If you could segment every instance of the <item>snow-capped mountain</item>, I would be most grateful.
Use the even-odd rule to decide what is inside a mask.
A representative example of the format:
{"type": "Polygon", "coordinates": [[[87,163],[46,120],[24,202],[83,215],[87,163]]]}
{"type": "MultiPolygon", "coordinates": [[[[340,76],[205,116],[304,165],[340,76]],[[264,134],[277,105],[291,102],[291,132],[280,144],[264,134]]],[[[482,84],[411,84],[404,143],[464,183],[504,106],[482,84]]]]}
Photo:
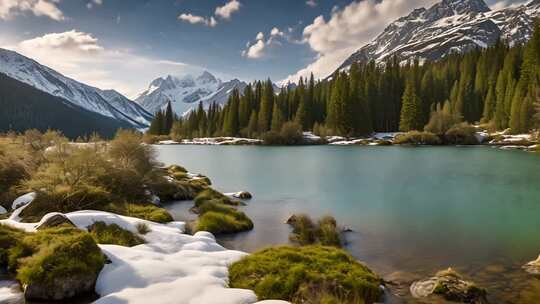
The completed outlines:
{"type": "Polygon", "coordinates": [[[180,78],[171,75],[158,78],[151,82],[148,88],[134,100],[149,112],[154,113],[165,108],[168,102],[171,101],[173,111],[179,115],[182,115],[194,108],[202,101],[206,108],[213,103],[224,104],[227,100],[232,91],[237,88],[241,93],[248,84],[237,79],[234,79],[227,82],[223,82],[210,73],[206,71],[197,77],[191,75],[187,75],[180,78]]]}
{"type": "Polygon", "coordinates": [[[61,98],[67,102],[107,117],[126,122],[136,128],[144,128],[148,126],[153,116],[142,108],[142,107],[115,91],[103,91],[99,89],[79,82],[63,75],[56,71],[18,53],[10,50],[0,49],[0,72],[12,78],[27,84],[39,90],[61,98]]]}
{"type": "Polygon", "coordinates": [[[440,59],[452,53],[468,51],[480,47],[484,48],[493,44],[500,38],[511,45],[524,43],[531,37],[534,19],[540,16],[540,0],[534,0],[525,5],[493,11],[487,6],[483,0],[443,0],[428,9],[422,8],[416,9],[407,16],[400,18],[392,23],[378,36],[370,43],[361,48],[347,59],[338,69],[346,69],[354,62],[365,62],[370,60],[383,61],[396,54],[402,62],[414,58],[421,60],[435,60],[440,59]]]}

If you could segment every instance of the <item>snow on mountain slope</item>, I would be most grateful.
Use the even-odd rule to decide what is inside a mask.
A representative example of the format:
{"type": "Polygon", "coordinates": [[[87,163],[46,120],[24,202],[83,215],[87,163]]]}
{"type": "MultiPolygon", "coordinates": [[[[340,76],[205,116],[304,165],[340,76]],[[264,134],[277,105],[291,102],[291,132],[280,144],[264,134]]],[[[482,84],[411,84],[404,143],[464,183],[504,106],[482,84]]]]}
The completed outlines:
{"type": "Polygon", "coordinates": [[[139,105],[118,92],[114,90],[104,90],[100,91],[103,98],[107,100],[112,106],[119,110],[125,115],[132,119],[133,119],[142,124],[147,125],[150,123],[154,116],[148,112],[143,108],[139,105]]]}
{"type": "Polygon", "coordinates": [[[531,37],[533,24],[536,17],[540,17],[540,0],[535,0],[527,4],[516,7],[510,7],[492,12],[483,0],[443,0],[428,9],[422,8],[416,9],[407,16],[400,18],[392,23],[378,36],[370,43],[364,46],[352,55],[340,66],[339,70],[346,69],[354,62],[365,62],[370,60],[383,61],[394,55],[403,61],[415,58],[422,60],[435,60],[440,59],[452,53],[468,51],[480,47],[484,48],[493,44],[500,38],[506,41],[511,45],[524,43],[531,37]]]}
{"type": "Polygon", "coordinates": [[[89,86],[67,77],[59,73],[52,69],[42,65],[37,62],[18,53],[10,50],[0,49],[0,73],[4,73],[8,76],[25,83],[39,90],[64,99],[75,105],[79,106],[85,109],[108,117],[127,122],[137,128],[143,128],[148,126],[152,116],[132,101],[122,96],[118,93],[114,94],[107,93],[97,88],[89,86]],[[108,99],[110,95],[111,100],[108,99]]]}
{"type": "Polygon", "coordinates": [[[210,73],[205,71],[200,76],[196,77],[189,75],[179,78],[174,76],[160,77],[151,82],[148,88],[134,100],[150,113],[154,113],[165,108],[168,102],[171,101],[173,111],[179,115],[183,115],[196,107],[200,101],[207,107],[213,103],[224,104],[227,100],[231,92],[236,88],[241,92],[247,84],[236,79],[226,82],[222,82],[210,73]]]}

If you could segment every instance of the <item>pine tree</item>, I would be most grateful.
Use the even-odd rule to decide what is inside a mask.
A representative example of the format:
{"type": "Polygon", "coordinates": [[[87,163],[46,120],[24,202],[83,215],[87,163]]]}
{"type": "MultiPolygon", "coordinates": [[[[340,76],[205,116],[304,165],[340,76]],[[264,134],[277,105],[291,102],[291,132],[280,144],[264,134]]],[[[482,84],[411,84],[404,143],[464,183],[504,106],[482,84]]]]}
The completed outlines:
{"type": "Polygon", "coordinates": [[[248,137],[253,138],[255,137],[258,132],[258,115],[256,111],[253,111],[250,116],[250,119],[248,125],[248,137]]]}
{"type": "Polygon", "coordinates": [[[270,127],[272,116],[272,109],[274,100],[274,96],[273,85],[270,79],[265,82],[262,94],[261,101],[260,109],[258,119],[258,130],[261,134],[267,131],[271,128],[270,127]]]}
{"type": "Polygon", "coordinates": [[[275,101],[273,106],[272,117],[271,127],[271,131],[278,132],[281,130],[282,126],[284,123],[284,119],[283,114],[280,107],[279,106],[277,101],[275,101]]]}
{"type": "Polygon", "coordinates": [[[400,124],[400,130],[405,132],[415,130],[423,130],[422,118],[423,114],[421,101],[416,92],[416,86],[414,82],[414,78],[410,77],[406,85],[405,91],[403,97],[400,124]]]}
{"type": "Polygon", "coordinates": [[[164,117],[162,134],[169,134],[173,123],[174,117],[170,101],[168,101],[164,117]]]}

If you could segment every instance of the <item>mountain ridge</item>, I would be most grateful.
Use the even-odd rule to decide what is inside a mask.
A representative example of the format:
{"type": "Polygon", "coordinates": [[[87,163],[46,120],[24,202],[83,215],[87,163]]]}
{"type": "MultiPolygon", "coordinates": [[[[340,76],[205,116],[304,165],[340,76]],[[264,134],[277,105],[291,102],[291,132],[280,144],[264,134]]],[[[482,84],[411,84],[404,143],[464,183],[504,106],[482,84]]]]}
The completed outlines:
{"type": "Polygon", "coordinates": [[[216,77],[208,71],[203,71],[200,75],[196,76],[190,75],[185,75],[181,77],[169,75],[154,79],[147,88],[135,98],[135,102],[142,106],[148,112],[153,113],[164,109],[170,100],[174,112],[179,115],[183,115],[197,107],[199,102],[202,102],[205,108],[214,103],[222,105],[226,102],[231,92],[237,88],[241,93],[248,84],[237,79],[224,82],[216,77]]]}
{"type": "Polygon", "coordinates": [[[121,121],[123,121],[133,126],[140,129],[148,127],[152,117],[152,115],[131,100],[117,92],[111,94],[111,90],[105,91],[95,87],[90,86],[68,77],[34,60],[14,51],[0,48],[0,72],[12,78],[27,84],[43,92],[59,97],[63,100],[92,112],[121,121]],[[111,100],[107,100],[110,96],[111,100]]]}
{"type": "Polygon", "coordinates": [[[339,66],[338,71],[346,69],[354,62],[365,62],[373,60],[377,62],[383,62],[395,54],[402,63],[412,59],[427,60],[437,60],[456,52],[466,52],[479,47],[483,48],[495,44],[498,39],[505,40],[509,45],[522,44],[531,37],[534,18],[540,17],[540,0],[534,0],[526,4],[515,7],[509,7],[494,11],[489,8],[483,0],[443,0],[427,8],[418,8],[391,23],[373,40],[360,48],[350,56],[339,66]]]}

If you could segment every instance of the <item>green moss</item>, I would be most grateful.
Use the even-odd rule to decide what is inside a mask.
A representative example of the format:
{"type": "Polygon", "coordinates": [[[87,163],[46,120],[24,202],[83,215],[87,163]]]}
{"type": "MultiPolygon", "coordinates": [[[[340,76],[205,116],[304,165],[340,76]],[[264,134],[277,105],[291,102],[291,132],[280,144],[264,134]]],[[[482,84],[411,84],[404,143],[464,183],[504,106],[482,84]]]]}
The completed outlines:
{"type": "Polygon", "coordinates": [[[177,165],[172,165],[166,168],[166,169],[169,174],[180,173],[187,173],[187,171],[184,167],[177,165]]]}
{"type": "Polygon", "coordinates": [[[310,217],[304,214],[294,215],[294,219],[290,224],[292,225],[293,229],[290,240],[301,245],[308,245],[319,244],[325,246],[330,246],[341,247],[341,240],[336,221],[332,216],[324,216],[315,223],[313,221],[310,217]]]}
{"type": "Polygon", "coordinates": [[[23,284],[30,284],[34,282],[38,282],[51,288],[55,288],[55,282],[54,278],[63,277],[61,278],[78,277],[85,274],[93,275],[97,275],[104,265],[105,258],[93,238],[90,234],[71,227],[58,227],[39,231],[34,234],[29,234],[22,239],[16,246],[10,249],[10,262],[17,270],[17,279],[23,284]]]}
{"type": "Polygon", "coordinates": [[[443,295],[447,293],[448,293],[449,290],[448,287],[440,282],[439,281],[433,290],[433,292],[434,294],[443,295]]]}
{"type": "Polygon", "coordinates": [[[209,202],[206,202],[199,207],[200,215],[196,228],[197,231],[208,231],[217,234],[232,233],[246,231],[253,229],[253,223],[244,213],[226,205],[209,202]]]}
{"type": "Polygon", "coordinates": [[[145,243],[144,240],[130,231],[122,228],[116,224],[112,224],[108,225],[103,222],[96,222],[87,228],[88,230],[92,236],[93,236],[97,243],[102,244],[113,244],[117,245],[130,247],[145,243]]]}
{"type": "Polygon", "coordinates": [[[332,247],[314,246],[296,247],[282,246],[263,250],[250,255],[232,265],[229,270],[230,286],[234,288],[244,288],[254,290],[259,299],[280,299],[300,303],[372,303],[378,300],[383,294],[379,287],[382,282],[380,278],[365,266],[358,262],[345,251],[332,247]]]}
{"type": "Polygon", "coordinates": [[[203,203],[208,201],[212,201],[218,203],[224,204],[225,205],[236,206],[241,205],[239,201],[232,200],[232,199],[217,191],[211,188],[208,188],[203,191],[199,193],[195,199],[195,206],[198,207],[203,203]]]}
{"type": "Polygon", "coordinates": [[[101,210],[118,214],[127,216],[134,217],[146,220],[159,223],[167,223],[173,221],[172,215],[165,209],[155,205],[148,203],[112,203],[103,207],[101,210]]]}
{"type": "Polygon", "coordinates": [[[16,246],[27,234],[27,233],[21,230],[13,228],[9,226],[3,225],[0,224],[0,268],[7,267],[9,259],[10,249],[16,246]]]}

